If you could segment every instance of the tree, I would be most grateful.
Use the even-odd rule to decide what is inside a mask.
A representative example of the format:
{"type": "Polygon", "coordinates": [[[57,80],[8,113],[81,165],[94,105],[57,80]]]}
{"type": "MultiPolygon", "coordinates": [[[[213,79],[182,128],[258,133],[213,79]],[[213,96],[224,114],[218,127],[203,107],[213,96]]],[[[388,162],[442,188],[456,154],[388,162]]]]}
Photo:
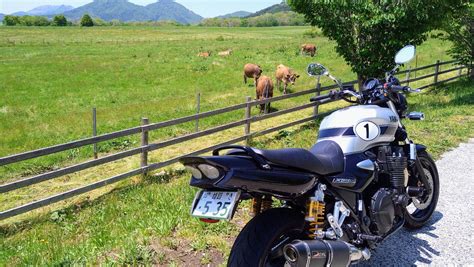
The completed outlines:
{"type": "Polygon", "coordinates": [[[19,25],[20,23],[19,17],[17,16],[10,15],[6,15],[3,20],[3,23],[7,26],[12,26],[19,25]]]}
{"type": "Polygon", "coordinates": [[[67,26],[68,24],[68,22],[65,16],[63,15],[56,15],[55,17],[54,15],[53,21],[53,25],[56,26],[67,26]]]}
{"type": "Polygon", "coordinates": [[[385,71],[393,68],[394,62],[393,58],[397,51],[407,44],[418,45],[424,41],[428,32],[441,27],[443,22],[448,16],[462,7],[466,0],[410,0],[402,1],[398,0],[358,1],[297,0],[296,0],[288,0],[290,6],[296,11],[305,15],[306,20],[314,26],[320,27],[324,35],[337,42],[336,50],[345,60],[357,74],[360,86],[367,77],[383,77],[385,71]]]}
{"type": "Polygon", "coordinates": [[[80,25],[86,27],[90,27],[94,26],[94,23],[91,17],[87,14],[86,14],[81,18],[80,25]]]}
{"type": "Polygon", "coordinates": [[[453,46],[448,52],[452,57],[459,61],[463,64],[467,66],[471,69],[470,74],[471,79],[474,79],[474,75],[472,63],[474,59],[474,6],[465,5],[467,6],[462,10],[453,14],[452,18],[446,21],[445,32],[446,30],[447,35],[446,39],[451,41],[453,44],[453,46]]]}
{"type": "Polygon", "coordinates": [[[39,16],[32,16],[27,15],[19,17],[19,24],[23,26],[48,26],[50,25],[50,21],[45,17],[39,16]]]}

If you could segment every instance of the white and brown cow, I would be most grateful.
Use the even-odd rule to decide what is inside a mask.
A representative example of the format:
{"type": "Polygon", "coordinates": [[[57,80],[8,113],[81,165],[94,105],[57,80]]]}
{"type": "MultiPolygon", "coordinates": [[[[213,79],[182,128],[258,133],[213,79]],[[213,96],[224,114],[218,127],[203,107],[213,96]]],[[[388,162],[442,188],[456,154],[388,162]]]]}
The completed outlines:
{"type": "Polygon", "coordinates": [[[287,88],[290,82],[293,86],[296,80],[296,79],[300,77],[300,75],[296,74],[293,70],[286,66],[282,64],[281,64],[277,66],[277,69],[275,74],[276,78],[276,85],[279,90],[281,88],[281,84],[283,83],[284,91],[283,93],[286,94],[287,92],[287,88]]]}

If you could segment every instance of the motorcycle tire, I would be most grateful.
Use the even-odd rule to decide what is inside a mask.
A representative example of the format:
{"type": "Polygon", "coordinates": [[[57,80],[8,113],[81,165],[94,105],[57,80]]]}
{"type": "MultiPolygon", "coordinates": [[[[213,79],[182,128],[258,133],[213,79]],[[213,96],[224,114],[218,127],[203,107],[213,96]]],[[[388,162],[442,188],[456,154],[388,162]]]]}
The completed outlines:
{"type": "Polygon", "coordinates": [[[303,212],[288,208],[272,208],[258,215],[248,222],[239,234],[236,239],[231,250],[227,266],[233,267],[250,266],[283,266],[285,262],[282,249],[285,244],[289,243],[293,240],[301,237],[304,230],[305,221],[303,212]]]}
{"type": "Polygon", "coordinates": [[[439,184],[439,177],[438,173],[437,168],[434,161],[431,157],[427,152],[422,152],[417,155],[426,174],[429,174],[432,181],[432,194],[431,201],[427,207],[422,209],[417,208],[414,212],[410,212],[405,208],[405,222],[404,226],[409,229],[417,229],[423,226],[429,221],[435,210],[438,202],[440,185],[439,184]]]}

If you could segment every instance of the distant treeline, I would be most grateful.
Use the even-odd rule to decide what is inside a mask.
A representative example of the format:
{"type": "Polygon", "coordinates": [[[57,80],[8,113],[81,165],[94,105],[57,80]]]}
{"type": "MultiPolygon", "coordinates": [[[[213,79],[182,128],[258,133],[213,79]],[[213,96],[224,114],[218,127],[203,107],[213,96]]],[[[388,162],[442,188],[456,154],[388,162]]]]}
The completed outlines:
{"type": "MultiPolygon", "coordinates": [[[[42,16],[20,16],[6,15],[3,20],[3,25],[10,26],[96,26],[180,26],[184,25],[174,21],[152,21],[124,22],[117,20],[105,21],[99,18],[92,18],[86,13],[80,20],[74,21],[69,21],[62,15],[57,15],[52,19],[42,16]]],[[[285,26],[296,26],[307,25],[303,15],[293,12],[279,12],[277,13],[267,13],[259,16],[246,18],[213,18],[205,19],[199,23],[199,26],[218,27],[262,27],[285,26]]]]}
{"type": "Polygon", "coordinates": [[[259,16],[246,18],[213,18],[205,19],[199,23],[200,26],[217,27],[261,27],[284,26],[296,26],[307,25],[307,24],[303,15],[291,11],[289,12],[267,13],[259,16]]]}
{"type": "Polygon", "coordinates": [[[28,16],[30,15],[20,16],[6,15],[3,20],[3,25],[8,26],[89,26],[87,27],[94,26],[180,26],[184,25],[174,21],[156,21],[124,22],[117,20],[105,21],[99,18],[91,18],[89,15],[85,14],[81,20],[70,21],[66,19],[63,15],[58,15],[51,19],[43,16],[28,16]]]}
{"type": "Polygon", "coordinates": [[[40,16],[28,16],[30,15],[20,16],[6,15],[3,20],[3,24],[7,26],[67,26],[68,22],[65,17],[61,15],[57,16],[52,20],[50,20],[46,17],[40,16]]]}

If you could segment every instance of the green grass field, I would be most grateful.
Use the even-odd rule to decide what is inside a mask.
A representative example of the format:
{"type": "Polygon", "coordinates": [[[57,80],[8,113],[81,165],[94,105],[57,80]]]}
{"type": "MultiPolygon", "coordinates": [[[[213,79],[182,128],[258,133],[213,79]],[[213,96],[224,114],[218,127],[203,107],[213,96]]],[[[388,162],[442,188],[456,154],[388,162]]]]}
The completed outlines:
{"type": "MultiPolygon", "coordinates": [[[[242,83],[242,66],[249,61],[261,64],[267,75],[273,76],[276,65],[283,63],[302,73],[309,62],[316,61],[325,64],[333,74],[347,81],[356,77],[334,50],[334,44],[323,37],[305,38],[303,34],[307,27],[247,28],[208,28],[194,27],[154,28],[150,27],[58,28],[0,28],[0,156],[65,142],[90,135],[91,129],[90,109],[94,106],[98,109],[99,134],[139,125],[141,116],[147,116],[153,122],[194,114],[196,92],[202,92],[202,111],[213,109],[243,102],[247,95],[254,96],[254,89],[242,83]],[[321,48],[316,58],[298,56],[298,46],[306,42],[314,42],[321,48]],[[228,58],[212,57],[205,60],[196,56],[200,50],[220,51],[230,48],[234,49],[234,55],[228,58]]],[[[2,222],[0,226],[0,266],[27,265],[119,264],[124,265],[186,265],[182,259],[193,259],[191,266],[222,263],[228,254],[233,239],[248,217],[248,205],[244,203],[237,217],[232,223],[203,224],[187,215],[196,189],[188,187],[188,174],[176,171],[174,167],[168,169],[169,175],[124,181],[88,196],[81,197],[2,222]]],[[[473,82],[465,80],[409,96],[410,110],[425,111],[426,121],[406,123],[413,139],[428,146],[430,152],[438,158],[442,153],[474,135],[473,82]]],[[[0,206],[2,210],[54,192],[62,191],[97,179],[111,176],[137,166],[139,158],[135,157],[34,186],[30,189],[0,195],[0,206]]],[[[91,157],[91,148],[86,148],[0,169],[0,179],[9,180],[19,175],[25,175],[91,157]]],[[[311,123],[252,140],[256,147],[310,147],[317,136],[318,123],[311,123]]],[[[241,134],[242,128],[152,153],[151,162],[157,161],[241,134]]],[[[419,66],[450,59],[445,53],[451,44],[437,39],[430,39],[417,49],[419,66]]],[[[182,126],[164,129],[152,134],[152,140],[172,137],[192,130],[195,124],[189,123],[182,126]]],[[[102,153],[137,145],[138,139],[129,138],[99,145],[102,153]]],[[[242,111],[204,120],[200,123],[203,128],[244,117],[242,111]]],[[[310,114],[310,110],[255,125],[255,129],[265,127],[310,114]]],[[[292,92],[311,88],[314,84],[314,79],[302,75],[292,92]]],[[[306,103],[308,96],[280,102],[274,106],[281,109],[306,103]]],[[[328,105],[325,110],[341,105],[328,105]]]]}
{"type": "MultiPolygon", "coordinates": [[[[337,76],[346,81],[353,80],[355,76],[334,49],[334,43],[321,36],[312,39],[302,36],[308,27],[242,28],[163,27],[119,27],[69,28],[0,27],[0,111],[0,157],[91,136],[91,108],[98,107],[98,134],[140,125],[140,117],[148,117],[151,123],[193,114],[195,110],[195,94],[201,92],[201,110],[205,111],[238,103],[244,102],[246,96],[255,96],[252,86],[245,86],[242,81],[242,68],[245,63],[252,62],[260,64],[264,70],[264,74],[272,76],[277,65],[283,63],[303,74],[307,64],[316,61],[323,63],[337,76]],[[298,56],[300,44],[310,42],[318,45],[319,51],[315,58],[298,56]],[[215,53],[230,48],[234,50],[234,55],[224,58],[214,55],[207,59],[196,57],[199,51],[211,51],[215,53]]],[[[9,179],[20,174],[24,176],[53,168],[64,163],[92,156],[91,147],[87,147],[0,168],[0,179],[9,179]]],[[[447,42],[435,39],[431,39],[418,48],[418,66],[449,59],[444,51],[451,45],[447,42]]],[[[101,153],[136,145],[139,139],[130,137],[103,143],[98,146],[101,153]]],[[[191,130],[194,124],[190,123],[177,127],[172,127],[153,133],[152,138],[158,139],[176,135],[191,130]]],[[[205,127],[243,117],[242,111],[203,120],[200,126],[205,127]]],[[[301,78],[291,90],[297,91],[314,87],[314,79],[302,74],[301,78]]],[[[306,97],[278,103],[278,109],[306,102],[306,97]]]]}

